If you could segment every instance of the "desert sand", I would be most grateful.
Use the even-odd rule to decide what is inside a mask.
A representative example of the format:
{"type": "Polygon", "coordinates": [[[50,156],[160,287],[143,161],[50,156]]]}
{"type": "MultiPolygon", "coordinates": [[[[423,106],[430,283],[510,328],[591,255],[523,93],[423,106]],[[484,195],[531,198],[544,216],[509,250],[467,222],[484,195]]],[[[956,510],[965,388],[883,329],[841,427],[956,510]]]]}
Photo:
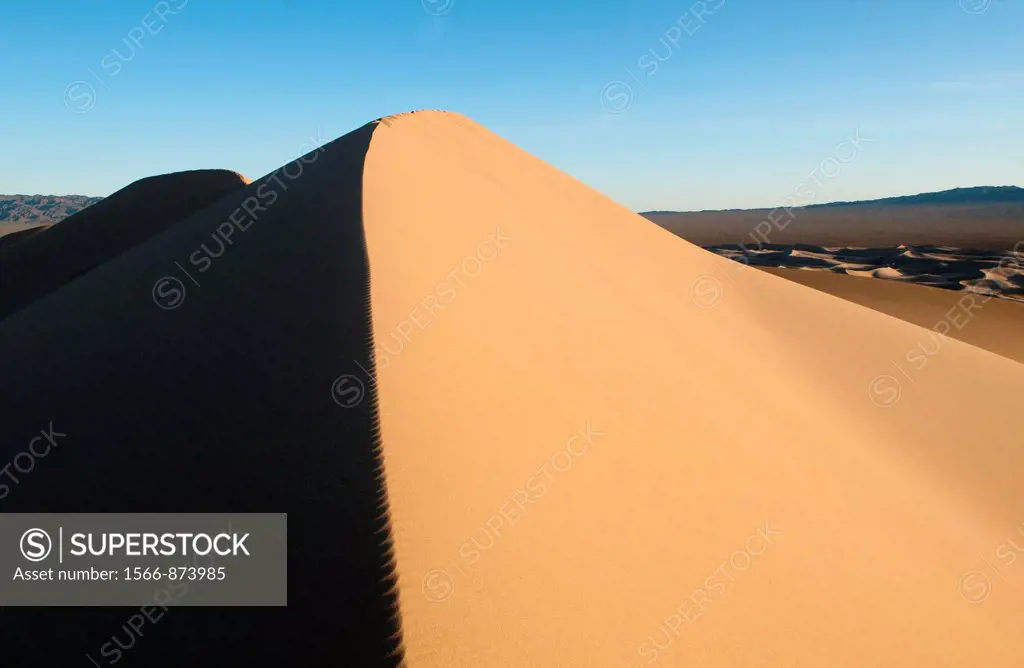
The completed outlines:
{"type": "Polygon", "coordinates": [[[983,606],[970,605],[956,590],[961,575],[991,554],[1024,519],[1019,479],[1024,449],[1011,417],[1024,383],[1024,365],[953,340],[904,386],[898,404],[881,408],[868,394],[879,374],[896,374],[892,362],[928,336],[928,330],[752,269],[725,274],[720,259],[658,228],[458,115],[423,113],[393,119],[375,132],[367,159],[364,203],[384,458],[398,576],[403,637],[410,666],[573,665],[801,666],[1016,665],[1024,653],[1024,568],[1009,571],[983,606]],[[456,293],[442,309],[430,307],[449,289],[456,293]]]}
{"type": "Polygon", "coordinates": [[[40,231],[51,225],[47,223],[14,223],[4,222],[0,224],[0,244],[5,243],[2,239],[21,233],[27,233],[32,230],[40,231]]]}
{"type": "MultiPolygon", "coordinates": [[[[48,223],[39,224],[29,223],[0,223],[0,254],[4,253],[4,249],[31,237],[41,232],[52,225],[48,223]]],[[[2,271],[2,266],[0,266],[0,271],[2,271]]],[[[0,255],[0,259],[4,256],[0,255]]]]}
{"type": "MultiPolygon", "coordinates": [[[[898,281],[872,280],[868,278],[825,271],[760,267],[759,269],[913,323],[932,331],[919,349],[929,358],[940,350],[944,340],[937,335],[942,334],[1000,354],[1020,362],[1024,362],[1024,305],[993,296],[963,291],[958,292],[898,281]]],[[[910,357],[916,359],[920,356],[912,352],[910,357]]]]}
{"type": "MultiPolygon", "coordinates": [[[[132,656],[142,666],[191,664],[481,666],[893,666],[1019,666],[1024,653],[1024,563],[1007,545],[1024,525],[1020,478],[1024,455],[1016,417],[1024,387],[1024,364],[951,338],[922,368],[896,368],[908,350],[930,340],[928,329],[707,252],[642,218],[456,113],[420,112],[382,118],[240,189],[0,320],[0,395],[10,407],[4,462],[49,419],[69,433],[60,457],[11,490],[2,510],[271,511],[289,512],[289,608],[278,610],[175,610],[132,656]],[[190,258],[234,213],[255,200],[259,214],[204,271],[190,258]]],[[[23,610],[1,620],[36,658],[58,656],[50,628],[61,623],[61,645],[87,650],[118,629],[124,610],[23,610]]]]}
{"type": "Polygon", "coordinates": [[[1006,300],[1024,303],[1024,241],[1018,241],[1013,248],[1003,251],[987,251],[930,246],[846,247],[831,247],[802,244],[791,245],[777,244],[726,245],[705,247],[720,255],[751,266],[808,269],[917,284],[957,291],[964,291],[983,296],[991,295],[1006,300]]]}
{"type": "Polygon", "coordinates": [[[0,317],[9,314],[157,233],[182,218],[205,207],[249,182],[243,175],[225,170],[194,170],[141,179],[56,225],[36,226],[28,230],[2,237],[7,243],[0,242],[0,317]]]}

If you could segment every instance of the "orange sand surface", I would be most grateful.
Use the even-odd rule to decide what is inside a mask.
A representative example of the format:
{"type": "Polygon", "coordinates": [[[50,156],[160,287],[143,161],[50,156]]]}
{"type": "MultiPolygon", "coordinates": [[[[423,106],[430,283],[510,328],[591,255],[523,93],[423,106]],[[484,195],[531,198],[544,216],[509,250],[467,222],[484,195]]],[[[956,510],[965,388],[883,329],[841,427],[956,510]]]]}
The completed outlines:
{"type": "Polygon", "coordinates": [[[906,283],[870,279],[824,271],[770,268],[760,268],[767,272],[919,325],[932,331],[920,345],[910,350],[904,359],[912,365],[922,365],[921,360],[939,354],[945,342],[939,335],[946,335],[1024,363],[1024,304],[966,291],[953,291],[906,283]]]}
{"type": "Polygon", "coordinates": [[[459,115],[425,112],[384,119],[373,135],[365,166],[364,205],[383,447],[406,658],[410,666],[711,666],[1019,666],[1024,658],[1024,563],[1008,567],[993,555],[1024,519],[1024,442],[1014,419],[1024,387],[1024,365],[953,340],[908,381],[892,363],[928,335],[928,330],[759,271],[722,269],[724,261],[657,227],[459,115]],[[897,403],[886,406],[894,388],[877,381],[891,375],[902,387],[897,403]],[[983,604],[975,604],[981,576],[992,582],[983,604]]]}

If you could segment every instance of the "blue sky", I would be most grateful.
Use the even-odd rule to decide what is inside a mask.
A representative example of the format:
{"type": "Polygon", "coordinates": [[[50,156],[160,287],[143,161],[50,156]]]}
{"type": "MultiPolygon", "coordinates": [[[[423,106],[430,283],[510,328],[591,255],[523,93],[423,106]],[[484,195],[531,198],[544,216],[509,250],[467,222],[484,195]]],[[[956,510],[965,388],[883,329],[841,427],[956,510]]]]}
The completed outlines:
{"type": "Polygon", "coordinates": [[[328,141],[378,116],[419,108],[457,110],[631,208],[642,210],[774,206],[811,177],[815,202],[911,193],[970,185],[1024,185],[1024,0],[656,0],[609,2],[574,0],[377,0],[369,2],[294,0],[42,0],[5,6],[0,27],[0,59],[5,96],[0,105],[0,192],[108,194],[137,178],[182,169],[223,166],[257,178],[293,158],[313,137],[328,141]],[[856,153],[843,142],[859,133],[856,153]]]}

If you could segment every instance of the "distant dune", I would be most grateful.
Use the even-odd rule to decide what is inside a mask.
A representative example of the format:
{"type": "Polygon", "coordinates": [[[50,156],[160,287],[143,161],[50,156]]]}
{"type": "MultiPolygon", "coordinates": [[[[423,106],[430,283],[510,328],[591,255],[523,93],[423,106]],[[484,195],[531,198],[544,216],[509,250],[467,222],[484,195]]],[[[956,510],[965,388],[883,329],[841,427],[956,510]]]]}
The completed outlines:
{"type": "MultiPolygon", "coordinates": [[[[1024,462],[1017,417],[1024,388],[1024,364],[950,337],[920,368],[893,366],[935,333],[884,313],[725,259],[680,239],[458,114],[425,111],[380,119],[228,194],[0,320],[0,376],[0,397],[9,408],[0,461],[9,461],[48,420],[66,428],[68,445],[3,500],[3,510],[288,512],[289,606],[281,609],[176,609],[133,650],[140,666],[248,665],[464,667],[569,666],[1017,667],[1024,652],[1024,567],[1002,557],[1024,514],[1020,483],[1024,462]],[[190,258],[228,231],[233,242],[201,269],[190,258]]],[[[22,609],[4,616],[6,650],[44,665],[65,665],[124,623],[124,609],[22,609]]]]}
{"type": "Polygon", "coordinates": [[[762,267],[796,268],[882,279],[987,295],[1024,303],[1024,239],[1009,251],[980,251],[937,246],[906,246],[866,248],[834,247],[799,244],[790,245],[770,244],[751,246],[731,244],[706,248],[739,263],[762,267]]]}
{"type": "Polygon", "coordinates": [[[249,182],[243,175],[225,170],[195,170],[141,179],[57,225],[0,237],[0,318],[38,299],[80,275],[113,258],[185,217],[205,207],[249,182]]]}

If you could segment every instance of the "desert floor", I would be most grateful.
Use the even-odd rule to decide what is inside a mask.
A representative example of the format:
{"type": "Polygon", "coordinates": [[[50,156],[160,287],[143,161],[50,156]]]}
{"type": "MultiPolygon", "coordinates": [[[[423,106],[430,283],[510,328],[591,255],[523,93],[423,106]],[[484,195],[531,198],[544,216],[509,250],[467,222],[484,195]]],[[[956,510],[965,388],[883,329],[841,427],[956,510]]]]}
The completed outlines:
{"type": "Polygon", "coordinates": [[[936,336],[941,333],[1024,363],[1024,305],[988,295],[868,278],[850,276],[823,271],[771,268],[761,268],[761,270],[916,324],[936,333],[934,338],[930,333],[922,351],[929,356],[940,348],[942,339],[936,336]]]}

